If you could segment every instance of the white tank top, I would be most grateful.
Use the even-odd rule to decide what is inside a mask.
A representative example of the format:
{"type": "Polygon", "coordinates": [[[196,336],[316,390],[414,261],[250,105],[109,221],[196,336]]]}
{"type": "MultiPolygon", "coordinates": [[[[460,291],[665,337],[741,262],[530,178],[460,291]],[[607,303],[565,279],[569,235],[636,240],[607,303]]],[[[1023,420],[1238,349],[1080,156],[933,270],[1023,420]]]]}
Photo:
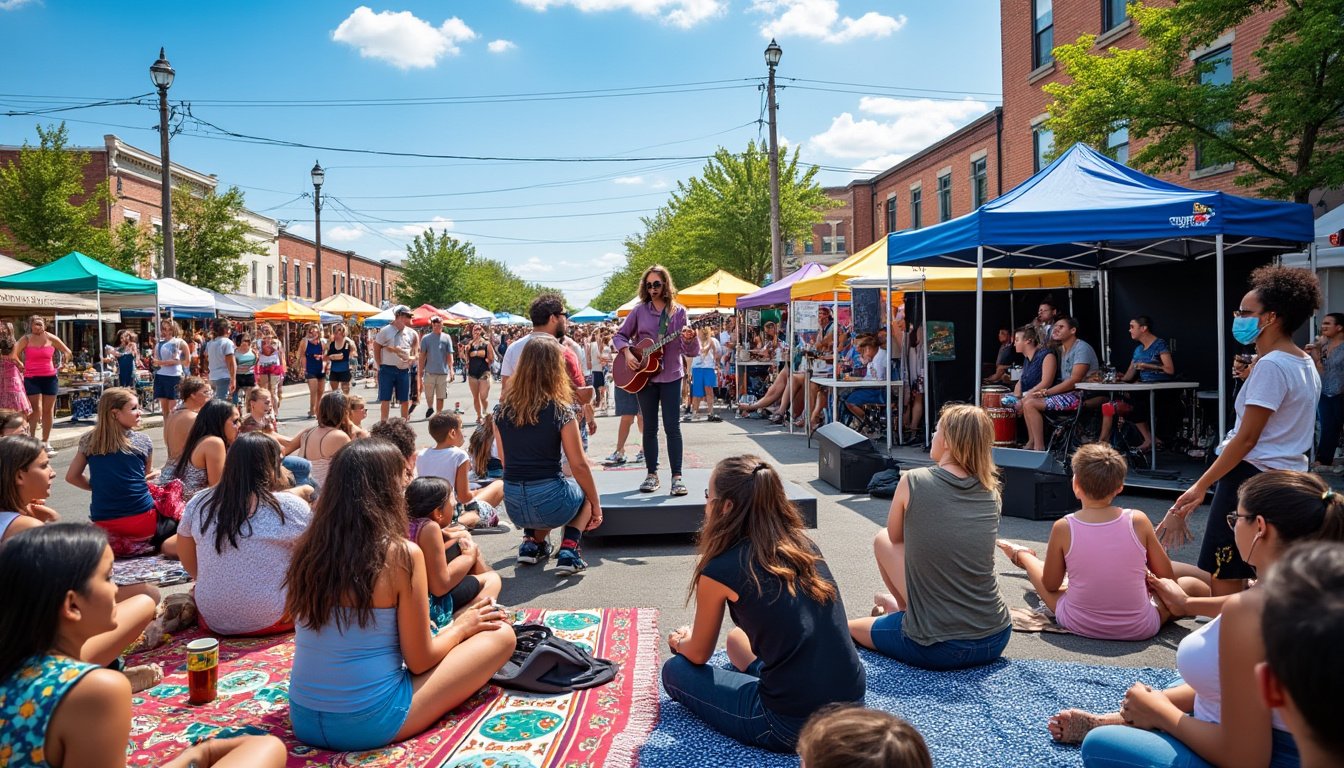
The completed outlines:
{"type": "MultiPolygon", "coordinates": [[[[1194,689],[1196,695],[1193,714],[1196,719],[1207,722],[1218,723],[1221,719],[1221,684],[1219,670],[1219,647],[1221,617],[1216,617],[1183,639],[1178,646],[1176,664],[1181,678],[1194,689]]],[[[1288,727],[1280,715],[1280,710],[1276,709],[1271,711],[1273,729],[1288,731],[1288,727]]]]}
{"type": "MultiPolygon", "coordinates": [[[[158,341],[156,348],[156,358],[160,360],[178,359],[185,342],[175,337],[171,339],[158,341]]],[[[158,375],[181,377],[185,372],[180,362],[173,365],[164,365],[156,369],[158,375]]]]}

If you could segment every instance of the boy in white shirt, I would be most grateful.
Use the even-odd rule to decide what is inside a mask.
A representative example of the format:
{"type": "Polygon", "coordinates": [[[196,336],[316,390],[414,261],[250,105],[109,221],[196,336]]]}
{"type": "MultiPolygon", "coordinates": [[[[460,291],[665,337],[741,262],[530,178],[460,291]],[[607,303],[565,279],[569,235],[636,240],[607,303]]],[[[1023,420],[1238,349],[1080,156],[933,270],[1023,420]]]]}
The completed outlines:
{"type": "Polygon", "coordinates": [[[442,477],[452,485],[459,510],[457,521],[468,528],[498,525],[497,508],[503,501],[503,480],[494,480],[472,491],[468,477],[471,464],[469,453],[462,447],[465,442],[461,419],[456,413],[440,412],[429,418],[428,430],[437,445],[420,451],[416,463],[417,477],[442,477]]]}

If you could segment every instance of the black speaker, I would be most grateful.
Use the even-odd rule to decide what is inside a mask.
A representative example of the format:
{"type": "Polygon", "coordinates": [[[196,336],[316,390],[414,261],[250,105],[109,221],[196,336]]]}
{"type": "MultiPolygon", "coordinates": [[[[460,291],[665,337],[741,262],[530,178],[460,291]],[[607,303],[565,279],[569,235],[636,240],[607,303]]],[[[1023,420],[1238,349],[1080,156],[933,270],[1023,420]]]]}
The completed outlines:
{"type": "Polygon", "coordinates": [[[845,493],[865,493],[872,475],[886,468],[886,460],[873,446],[870,440],[861,434],[838,422],[833,422],[820,427],[816,433],[819,443],[818,470],[820,479],[845,493]]]}
{"type": "Polygon", "coordinates": [[[993,448],[993,457],[1001,472],[1002,484],[1002,515],[1035,520],[1057,519],[1077,509],[1079,504],[1072,491],[1072,481],[1063,464],[1049,452],[1004,448],[993,448]]]}

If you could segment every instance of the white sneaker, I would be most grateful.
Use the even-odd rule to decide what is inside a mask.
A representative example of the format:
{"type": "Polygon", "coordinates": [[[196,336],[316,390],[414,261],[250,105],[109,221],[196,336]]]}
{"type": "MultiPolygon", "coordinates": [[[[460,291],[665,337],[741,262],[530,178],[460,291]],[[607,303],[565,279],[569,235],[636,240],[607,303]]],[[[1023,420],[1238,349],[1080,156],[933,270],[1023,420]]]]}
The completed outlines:
{"type": "Polygon", "coordinates": [[[48,456],[53,456],[57,454],[57,449],[53,447],[49,442],[44,445],[44,449],[48,456]]]}

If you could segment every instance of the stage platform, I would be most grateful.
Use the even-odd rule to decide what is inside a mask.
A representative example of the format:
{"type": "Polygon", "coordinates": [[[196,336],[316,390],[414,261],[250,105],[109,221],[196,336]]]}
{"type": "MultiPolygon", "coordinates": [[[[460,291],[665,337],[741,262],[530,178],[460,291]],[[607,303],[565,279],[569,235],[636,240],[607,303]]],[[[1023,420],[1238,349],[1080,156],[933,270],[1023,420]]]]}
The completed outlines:
{"type": "MultiPolygon", "coordinates": [[[[601,526],[585,534],[586,537],[694,533],[700,530],[705,504],[705,495],[710,475],[710,469],[686,469],[682,475],[689,491],[686,496],[674,497],[669,494],[670,477],[664,469],[660,474],[661,487],[653,493],[641,493],[638,489],[646,474],[643,468],[605,469],[594,467],[593,473],[602,504],[604,521],[601,526]]],[[[785,481],[784,486],[789,499],[797,505],[808,528],[815,528],[817,519],[817,499],[807,488],[785,481]]]]}

